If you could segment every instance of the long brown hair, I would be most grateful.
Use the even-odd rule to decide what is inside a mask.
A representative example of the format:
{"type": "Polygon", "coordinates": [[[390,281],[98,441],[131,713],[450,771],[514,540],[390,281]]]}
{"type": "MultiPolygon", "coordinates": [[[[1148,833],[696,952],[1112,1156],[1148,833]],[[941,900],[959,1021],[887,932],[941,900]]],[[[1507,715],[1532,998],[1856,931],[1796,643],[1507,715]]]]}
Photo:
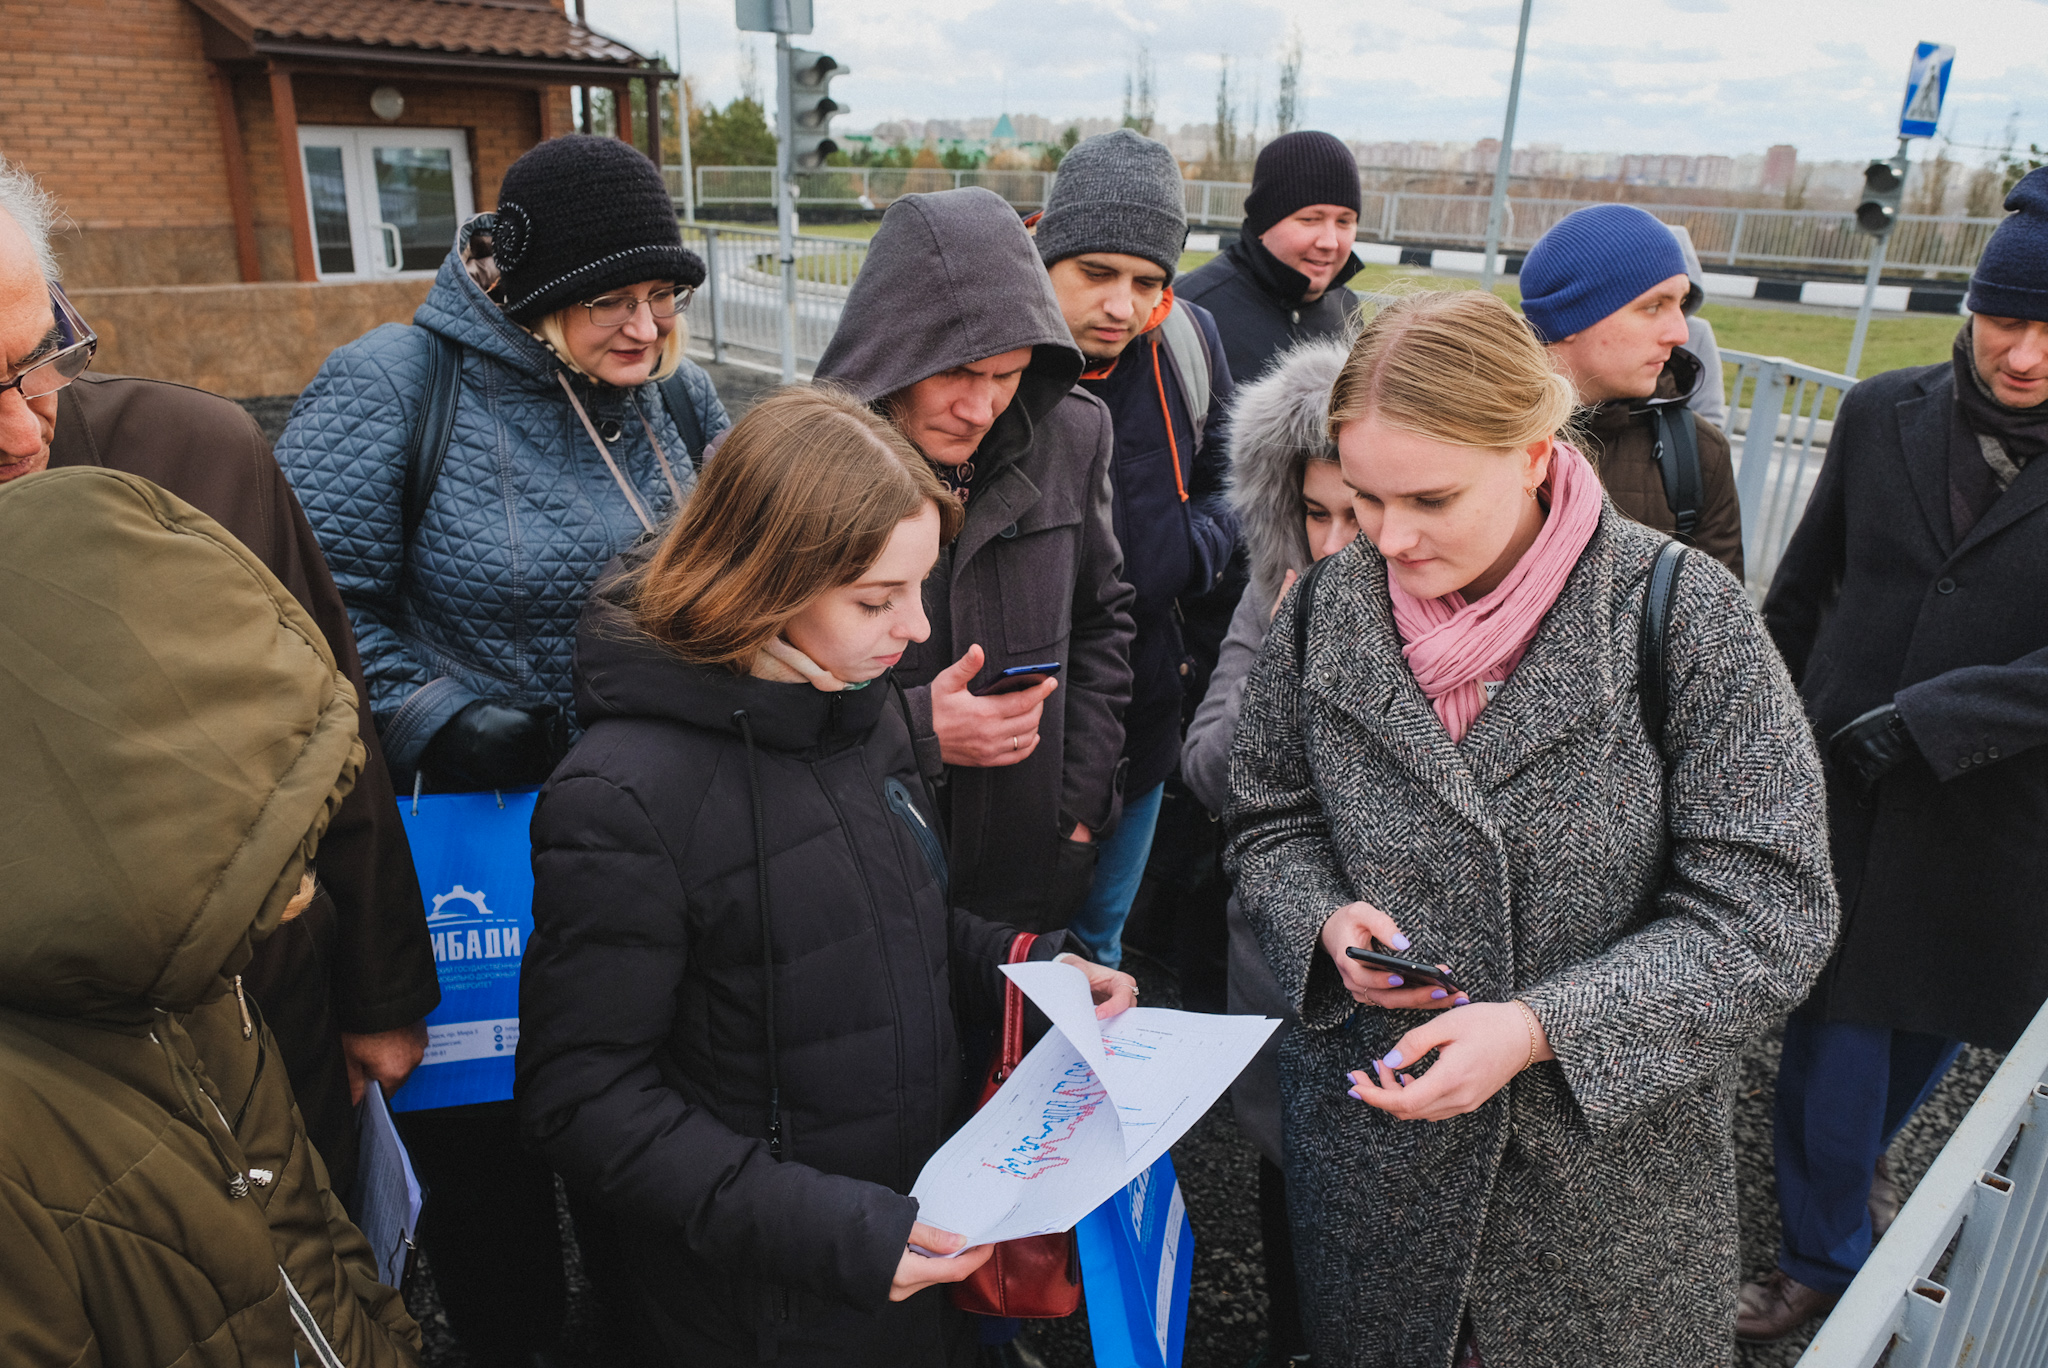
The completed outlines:
{"type": "Polygon", "coordinates": [[[1406,294],[1383,305],[1358,336],[1331,392],[1328,431],[1333,442],[1344,427],[1372,413],[1386,426],[1450,445],[1504,451],[1524,447],[1549,435],[1570,438],[1576,393],[1522,319],[1492,293],[1476,290],[1438,290],[1406,294]]]}
{"type": "Polygon", "coordinates": [[[892,426],[836,387],[817,385],[782,389],[762,400],[725,435],[697,487],[633,586],[630,600],[639,629],[690,661],[748,671],[760,651],[817,595],[856,581],[879,559],[896,527],[929,503],[940,512],[942,544],[958,534],[965,512],[926,462],[892,426]]]}

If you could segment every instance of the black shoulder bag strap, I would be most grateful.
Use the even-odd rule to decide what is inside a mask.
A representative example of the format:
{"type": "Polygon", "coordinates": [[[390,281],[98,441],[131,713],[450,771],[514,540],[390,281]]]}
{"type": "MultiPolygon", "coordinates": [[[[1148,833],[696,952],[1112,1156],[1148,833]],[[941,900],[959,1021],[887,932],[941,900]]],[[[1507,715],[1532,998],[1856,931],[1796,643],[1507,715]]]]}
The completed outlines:
{"type": "Polygon", "coordinates": [[[1653,745],[1663,754],[1663,733],[1670,702],[1671,683],[1667,652],[1667,639],[1685,547],[1680,542],[1666,542],[1652,564],[1646,588],[1638,642],[1637,677],[1643,725],[1653,745]]]}
{"type": "Polygon", "coordinates": [[[408,439],[402,509],[403,547],[409,560],[409,551],[439,478],[451,437],[461,383],[461,350],[459,344],[431,330],[421,329],[429,340],[427,377],[421,405],[408,439]]]}
{"type": "Polygon", "coordinates": [[[1297,675],[1305,675],[1305,667],[1309,621],[1312,610],[1315,583],[1323,568],[1331,557],[1313,563],[1297,583],[1296,590],[1298,600],[1294,625],[1294,639],[1297,675]]]}
{"type": "Polygon", "coordinates": [[[1660,470],[1666,499],[1675,519],[1678,538],[1689,546],[1698,523],[1703,494],[1695,414],[1681,403],[1659,405],[1655,412],[1655,458],[1660,470]]]}
{"type": "Polygon", "coordinates": [[[693,468],[701,473],[706,439],[688,388],[684,381],[680,368],[658,384],[657,389],[680,435],[693,468]]]}

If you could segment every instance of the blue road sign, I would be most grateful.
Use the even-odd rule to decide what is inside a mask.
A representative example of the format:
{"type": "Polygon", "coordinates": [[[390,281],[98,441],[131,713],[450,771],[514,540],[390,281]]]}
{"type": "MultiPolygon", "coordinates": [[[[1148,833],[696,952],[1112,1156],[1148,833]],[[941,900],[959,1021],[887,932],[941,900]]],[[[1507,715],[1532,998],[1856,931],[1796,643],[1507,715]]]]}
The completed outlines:
{"type": "Polygon", "coordinates": [[[1921,41],[1916,47],[1908,77],[1899,126],[1899,137],[1904,138],[1931,138],[1935,135],[1955,56],[1955,47],[1921,41]]]}

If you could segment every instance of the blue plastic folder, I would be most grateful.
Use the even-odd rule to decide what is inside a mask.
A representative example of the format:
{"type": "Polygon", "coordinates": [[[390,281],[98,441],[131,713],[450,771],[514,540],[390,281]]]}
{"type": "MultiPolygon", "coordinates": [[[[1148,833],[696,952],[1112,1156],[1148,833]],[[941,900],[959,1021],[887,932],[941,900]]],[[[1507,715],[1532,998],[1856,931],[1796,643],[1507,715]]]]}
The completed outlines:
{"type": "Polygon", "coordinates": [[[1098,1368],[1179,1368],[1182,1360],[1194,1249],[1193,1234],[1170,1155],[1164,1156],[1076,1226],[1094,1358],[1098,1368]]]}
{"type": "Polygon", "coordinates": [[[531,934],[533,886],[529,832],[538,788],[515,791],[406,796],[398,800],[425,902],[442,996],[440,1004],[426,1019],[430,1040],[422,1063],[390,1101],[392,1111],[414,1111],[512,1098],[520,971],[526,941],[531,934]]]}

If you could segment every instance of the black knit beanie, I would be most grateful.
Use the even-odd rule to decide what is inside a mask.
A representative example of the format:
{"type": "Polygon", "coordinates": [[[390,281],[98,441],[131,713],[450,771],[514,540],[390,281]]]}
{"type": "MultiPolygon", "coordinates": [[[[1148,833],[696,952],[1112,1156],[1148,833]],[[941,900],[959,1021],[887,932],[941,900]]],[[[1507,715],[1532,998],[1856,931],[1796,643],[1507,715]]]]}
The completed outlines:
{"type": "Polygon", "coordinates": [[[576,134],[545,141],[518,158],[504,175],[491,231],[505,314],[525,326],[572,303],[645,280],[668,280],[694,287],[706,278],[703,260],[683,248],[674,207],[661,172],[639,151],[618,139],[576,134]]]}
{"type": "Polygon", "coordinates": [[[1297,131],[1278,137],[1257,155],[1251,189],[1244,202],[1243,233],[1255,238],[1285,218],[1310,205],[1328,204],[1360,211],[1361,201],[1358,171],[1354,156],[1344,143],[1327,132],[1297,131]]]}

